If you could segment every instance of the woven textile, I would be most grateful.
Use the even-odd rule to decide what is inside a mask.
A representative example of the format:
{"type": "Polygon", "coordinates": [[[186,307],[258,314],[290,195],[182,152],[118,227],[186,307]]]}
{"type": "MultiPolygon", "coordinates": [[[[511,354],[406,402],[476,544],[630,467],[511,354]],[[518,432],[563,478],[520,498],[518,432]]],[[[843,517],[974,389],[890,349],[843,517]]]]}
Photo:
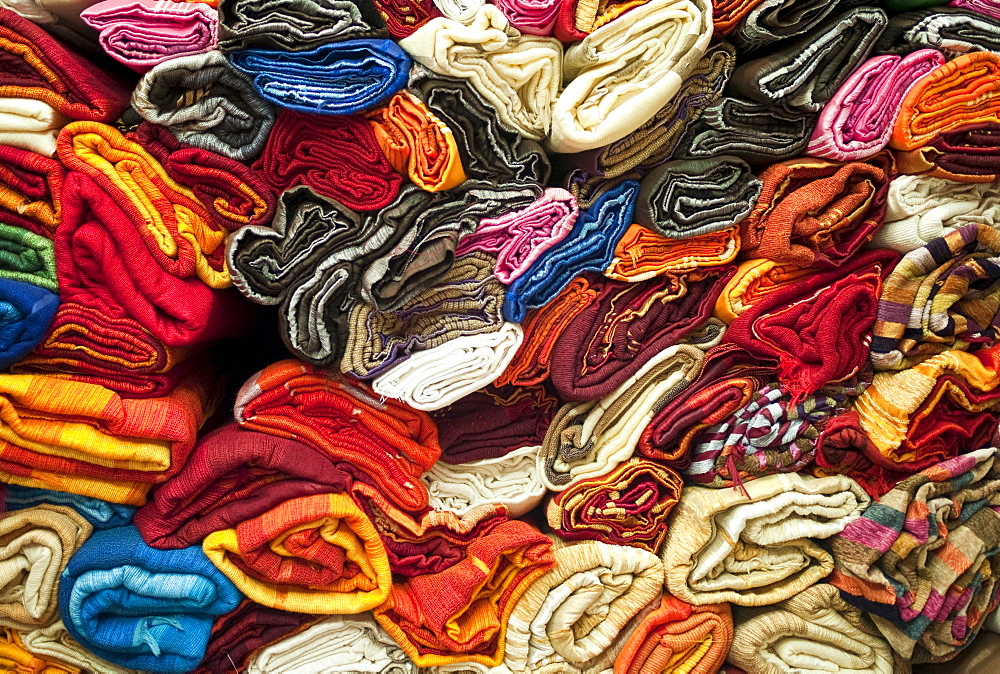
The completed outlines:
{"type": "Polygon", "coordinates": [[[95,529],[111,528],[128,525],[132,520],[135,511],[134,507],[109,502],[101,499],[64,492],[28,487],[12,484],[5,484],[3,490],[3,502],[6,510],[20,510],[45,504],[69,507],[82,516],[95,529]]]}
{"type": "Polygon", "coordinates": [[[119,666],[95,655],[85,648],[69,634],[61,619],[51,625],[19,633],[23,648],[38,658],[46,660],[50,663],[49,668],[41,670],[46,674],[60,674],[62,667],[74,674],[78,671],[85,672],[100,672],[104,674],[140,674],[135,670],[119,666]]]}
{"type": "Polygon", "coordinates": [[[973,10],[953,7],[935,7],[906,12],[893,17],[889,23],[877,46],[878,51],[889,53],[906,53],[921,47],[931,47],[952,58],[967,52],[984,51],[995,51],[1000,49],[1000,21],[973,10]]]}
{"type": "Polygon", "coordinates": [[[502,456],[457,464],[437,463],[422,478],[427,485],[430,506],[439,510],[450,510],[461,516],[484,504],[500,504],[505,506],[511,517],[519,517],[526,514],[541,503],[547,491],[542,481],[538,464],[541,446],[528,446],[509,452],[502,456]]]}
{"type": "Polygon", "coordinates": [[[986,123],[966,125],[953,131],[944,133],[928,142],[925,146],[912,151],[896,153],[898,167],[901,173],[935,176],[959,182],[990,183],[1000,178],[1000,147],[997,142],[1000,124],[987,122],[986,123]]]}
{"type": "Polygon", "coordinates": [[[261,48],[278,50],[301,51],[330,42],[369,37],[382,37],[384,33],[384,22],[372,4],[347,0],[298,1],[276,0],[265,2],[238,0],[224,0],[219,7],[219,48],[225,52],[246,48],[261,48]]]}
{"type": "Polygon", "coordinates": [[[25,229],[41,236],[50,237],[61,220],[61,196],[65,170],[59,162],[35,153],[7,145],[0,145],[0,222],[25,229]]]}

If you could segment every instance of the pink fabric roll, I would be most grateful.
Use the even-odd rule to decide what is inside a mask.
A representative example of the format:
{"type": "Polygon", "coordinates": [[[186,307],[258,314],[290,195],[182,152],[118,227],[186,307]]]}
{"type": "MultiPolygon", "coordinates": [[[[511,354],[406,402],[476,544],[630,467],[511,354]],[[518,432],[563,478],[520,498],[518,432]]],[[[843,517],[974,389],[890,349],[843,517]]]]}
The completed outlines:
{"type": "Polygon", "coordinates": [[[218,11],[204,2],[174,2],[170,0],[103,0],[84,10],[80,16],[90,26],[99,31],[99,41],[103,49],[113,58],[139,72],[145,72],[161,62],[180,56],[208,52],[217,46],[218,11]]]}
{"type": "Polygon", "coordinates": [[[521,33],[544,36],[552,35],[561,4],[560,0],[494,0],[494,4],[499,8],[512,26],[518,29],[521,33]]]}
{"type": "Polygon", "coordinates": [[[1000,19],[1000,0],[951,0],[949,6],[962,8],[982,14],[996,19],[1000,19]]]}
{"type": "Polygon", "coordinates": [[[877,56],[868,60],[844,82],[821,113],[806,152],[812,156],[842,161],[853,161],[870,157],[888,145],[893,125],[905,96],[918,80],[945,62],[944,56],[935,49],[923,49],[904,56],[892,55],[877,56]]]}

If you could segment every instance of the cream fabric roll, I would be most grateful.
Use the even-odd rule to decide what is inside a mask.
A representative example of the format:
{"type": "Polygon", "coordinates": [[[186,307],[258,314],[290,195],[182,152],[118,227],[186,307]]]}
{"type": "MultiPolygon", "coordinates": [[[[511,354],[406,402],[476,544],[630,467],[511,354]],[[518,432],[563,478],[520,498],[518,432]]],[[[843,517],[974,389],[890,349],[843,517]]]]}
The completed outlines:
{"type": "Polygon", "coordinates": [[[466,79],[495,109],[500,120],[523,136],[535,140],[543,139],[550,129],[552,106],[558,94],[562,79],[562,44],[556,39],[522,34],[510,25],[507,19],[495,5],[481,6],[468,24],[442,17],[431,20],[408,37],[399,41],[399,45],[411,55],[415,61],[440,74],[466,79]]]}
{"type": "Polygon", "coordinates": [[[538,457],[542,446],[529,446],[514,451],[501,457],[454,465],[438,462],[422,478],[427,486],[431,507],[437,510],[449,510],[462,516],[477,506],[489,503],[499,503],[507,506],[510,517],[520,517],[538,505],[546,493],[538,467],[538,457]]]}
{"type": "Polygon", "coordinates": [[[96,656],[79,644],[67,631],[63,622],[59,620],[51,625],[30,631],[24,631],[19,634],[26,650],[33,654],[45,659],[52,659],[79,667],[84,671],[96,674],[139,674],[138,670],[133,670],[121,667],[96,656]]]}
{"type": "Polygon", "coordinates": [[[855,674],[893,674],[895,670],[892,650],[860,610],[843,601],[837,588],[828,584],[819,584],[808,588],[796,596],[766,609],[747,609],[737,610],[734,628],[734,639],[728,661],[753,674],[785,674],[792,671],[804,674],[839,672],[855,674]]]}
{"type": "Polygon", "coordinates": [[[44,102],[32,99],[10,98],[0,98],[0,144],[13,146],[48,157],[54,157],[56,153],[56,141],[60,131],[70,120],[44,102]]]}
{"type": "Polygon", "coordinates": [[[609,669],[632,629],[654,602],[658,603],[662,588],[663,566],[655,555],[639,548],[610,545],[593,540],[579,543],[562,545],[555,550],[555,566],[533,584],[517,603],[509,621],[504,663],[514,672],[599,672],[609,669]]]}
{"type": "Polygon", "coordinates": [[[763,606],[788,599],[827,576],[834,568],[832,555],[811,539],[824,539],[839,533],[869,505],[870,498],[855,481],[840,475],[820,478],[792,473],[770,475],[744,483],[741,488],[714,489],[695,486],[686,487],[668,522],[668,532],[661,553],[666,571],[666,585],[672,595],[694,605],[725,602],[743,606],[763,606]]]}
{"type": "Polygon", "coordinates": [[[400,400],[419,410],[429,411],[442,408],[491,383],[499,377],[513,358],[523,339],[523,332],[518,324],[507,322],[497,332],[461,336],[429,349],[415,353],[411,357],[386,371],[372,381],[373,390],[380,395],[400,400]]]}
{"type": "Polygon", "coordinates": [[[568,49],[563,62],[564,80],[568,84],[555,102],[552,115],[551,148],[558,153],[573,153],[601,147],[627,136],[645,123],[677,93],[683,81],[705,53],[713,33],[711,3],[706,0],[650,0],[596,29],[583,40],[568,49]]]}
{"type": "Polygon", "coordinates": [[[437,8],[445,17],[464,24],[468,24],[472,22],[480,8],[484,5],[484,0],[434,0],[434,4],[437,8]]]}

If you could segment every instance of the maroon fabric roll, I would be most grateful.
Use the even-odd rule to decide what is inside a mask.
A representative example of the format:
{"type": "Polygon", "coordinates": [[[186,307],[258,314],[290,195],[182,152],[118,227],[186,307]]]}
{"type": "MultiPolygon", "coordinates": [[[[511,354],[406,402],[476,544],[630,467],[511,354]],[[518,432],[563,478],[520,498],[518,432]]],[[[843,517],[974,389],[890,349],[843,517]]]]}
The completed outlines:
{"type": "Polygon", "coordinates": [[[895,152],[900,174],[924,174],[962,182],[991,182],[1000,178],[1000,124],[992,121],[965,126],[942,134],[916,150],[895,152]]]}

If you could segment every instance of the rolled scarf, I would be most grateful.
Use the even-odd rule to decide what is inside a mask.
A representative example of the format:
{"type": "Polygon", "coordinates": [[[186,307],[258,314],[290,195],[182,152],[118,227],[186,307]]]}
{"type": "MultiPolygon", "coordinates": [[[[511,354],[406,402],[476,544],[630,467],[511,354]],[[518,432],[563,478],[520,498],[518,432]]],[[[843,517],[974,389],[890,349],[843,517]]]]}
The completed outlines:
{"type": "Polygon", "coordinates": [[[973,52],[959,56],[934,70],[912,87],[904,99],[892,132],[890,147],[899,150],[914,150],[923,146],[941,134],[958,129],[969,124],[1000,121],[1000,55],[989,52],[973,52]]]}
{"type": "Polygon", "coordinates": [[[579,481],[554,496],[547,505],[546,518],[554,533],[564,540],[598,540],[607,543],[641,548],[658,554],[667,530],[667,517],[678,499],[683,485],[681,477],[674,471],[648,460],[632,458],[607,474],[579,481]]]}
{"type": "Polygon", "coordinates": [[[871,344],[871,361],[876,370],[897,370],[909,367],[943,351],[993,343],[1000,321],[1000,269],[995,261],[1000,254],[1000,234],[989,225],[968,224],[905,255],[885,281],[879,303],[877,319],[871,344]]]}
{"type": "Polygon", "coordinates": [[[994,182],[1000,178],[1000,123],[982,123],[969,125],[942,134],[916,150],[896,153],[898,167],[901,173],[933,176],[960,182],[994,182]]]}
{"type": "Polygon", "coordinates": [[[388,31],[392,37],[399,39],[409,36],[428,21],[440,15],[439,11],[432,0],[373,0],[373,4],[386,25],[388,31]]]}
{"type": "Polygon", "coordinates": [[[115,664],[135,669],[161,671],[189,671],[195,668],[204,655],[214,617],[235,609],[242,597],[233,584],[213,566],[199,548],[159,551],[145,545],[134,526],[96,531],[71,559],[63,575],[59,590],[59,609],[67,630],[73,638],[96,655],[115,664]]]}
{"type": "Polygon", "coordinates": [[[872,156],[888,145],[896,118],[909,91],[925,75],[944,64],[945,58],[936,49],[922,49],[902,56],[886,55],[873,57],[862,64],[841,85],[821,112],[806,151],[809,155],[840,161],[855,161],[872,156]]]}
{"type": "Polygon", "coordinates": [[[752,174],[746,163],[735,157],[721,156],[711,160],[680,160],[665,163],[654,169],[642,180],[634,217],[635,222],[669,238],[686,239],[730,228],[737,224],[750,213],[760,194],[762,182],[752,174]]]}
{"type": "Polygon", "coordinates": [[[642,620],[642,612],[659,599],[663,581],[663,566],[654,554],[640,548],[617,546],[595,541],[587,541],[556,548],[554,567],[534,582],[515,607],[509,623],[505,664],[513,672],[559,671],[564,672],[599,671],[610,668],[632,627],[642,620]]]}
{"type": "Polygon", "coordinates": [[[896,176],[890,153],[882,153],[864,161],[844,164],[823,159],[802,158],[779,163],[764,170],[760,175],[763,185],[761,195],[752,212],[739,224],[743,255],[765,258],[802,267],[841,265],[871,239],[884,219],[889,182],[896,176]]]}
{"type": "Polygon", "coordinates": [[[457,337],[432,348],[415,353],[408,359],[392,367],[372,380],[372,391],[382,396],[399,400],[417,410],[435,410],[447,406],[495,381],[512,360],[523,339],[523,333],[519,325],[505,321],[497,331],[457,337]]]}
{"type": "Polygon", "coordinates": [[[949,6],[965,8],[995,19],[1000,19],[1000,8],[994,0],[950,0],[949,6]]]}
{"type": "Polygon", "coordinates": [[[668,591],[680,600],[697,605],[730,602],[739,606],[764,606],[790,599],[828,575],[834,568],[834,558],[814,540],[834,536],[859,517],[870,502],[868,495],[852,480],[843,476],[815,478],[795,473],[771,475],[745,483],[743,489],[714,489],[697,486],[686,487],[673,511],[662,553],[668,591]]]}
{"type": "Polygon", "coordinates": [[[538,467],[538,457],[541,448],[537,445],[517,449],[502,456],[453,465],[438,461],[423,478],[427,486],[431,507],[440,510],[449,510],[461,516],[484,504],[500,504],[506,507],[511,517],[519,517],[526,514],[541,502],[547,490],[541,479],[538,467]]]}
{"type": "Polygon", "coordinates": [[[843,668],[859,674],[891,674],[897,671],[892,650],[862,612],[842,599],[836,587],[823,583],[808,588],[798,595],[766,609],[750,611],[737,611],[733,643],[728,658],[730,662],[746,670],[763,674],[779,674],[801,666],[808,671],[821,671],[828,668],[843,668]]]}
{"type": "Polygon", "coordinates": [[[70,672],[100,672],[104,674],[140,674],[135,670],[121,667],[95,655],[85,648],[69,634],[61,619],[51,625],[35,629],[29,632],[22,631],[19,635],[24,649],[39,658],[50,662],[50,666],[58,669],[42,669],[43,674],[59,674],[62,670],[57,668],[65,667],[70,672]]]}
{"type": "Polygon", "coordinates": [[[490,666],[497,666],[503,661],[509,631],[515,622],[511,615],[519,601],[554,564],[550,540],[525,522],[509,520],[500,522],[483,535],[472,538],[465,546],[460,559],[444,570],[415,576],[393,584],[389,599],[374,611],[375,619],[397,642],[417,666],[424,667],[462,662],[472,662],[490,666]]]}
{"type": "Polygon", "coordinates": [[[93,529],[86,520],[72,509],[62,506],[46,504],[5,513],[0,521],[0,582],[5,590],[3,599],[0,603],[0,625],[26,631],[52,624],[57,618],[56,598],[61,575],[71,557],[90,535],[93,529]]]}
{"type": "Polygon", "coordinates": [[[888,20],[883,10],[872,7],[855,7],[822,23],[813,32],[790,45],[769,55],[743,64],[734,71],[729,88],[732,94],[745,97],[766,105],[782,104],[794,109],[806,112],[819,112],[856,67],[869,55],[888,20]]]}
{"type": "MultiPolygon", "coordinates": [[[[167,127],[182,142],[240,161],[248,161],[258,156],[264,147],[275,120],[275,108],[258,95],[247,76],[236,69],[217,50],[170,59],[153,68],[143,76],[132,95],[132,108],[147,122],[167,127]]],[[[177,3],[184,7],[199,3],[177,3]]]]}
{"type": "Polygon", "coordinates": [[[11,628],[0,628],[0,662],[8,671],[25,672],[42,672],[46,674],[80,674],[81,669],[56,661],[37,657],[26,649],[19,633],[11,628]]]}
{"type": "Polygon", "coordinates": [[[60,162],[32,152],[6,145],[0,145],[0,223],[23,229],[48,239],[61,221],[61,195],[65,172],[60,162]]]}
{"type": "Polygon", "coordinates": [[[411,35],[400,41],[399,45],[417,62],[439,74],[467,80],[493,110],[499,121],[527,138],[538,141],[549,133],[553,103],[557,98],[562,80],[562,45],[555,39],[522,34],[510,25],[502,10],[494,5],[483,5],[468,24],[442,17],[429,21],[411,35]]]}
{"type": "Polygon", "coordinates": [[[467,464],[489,459],[498,459],[519,449],[539,446],[559,404],[558,400],[546,387],[537,385],[490,386],[464,397],[455,403],[431,414],[437,425],[442,452],[441,461],[450,464],[467,464]]]}
{"type": "Polygon", "coordinates": [[[614,674],[641,674],[648,671],[686,671],[692,674],[712,674],[722,667],[733,640],[733,622],[729,605],[725,603],[694,606],[665,594],[657,608],[646,616],[631,634],[614,663],[614,674]]]}
{"type": "Polygon", "coordinates": [[[359,672],[379,672],[385,674],[416,674],[417,669],[403,651],[383,629],[368,616],[330,616],[304,630],[267,644],[256,653],[245,669],[248,674],[264,674],[277,671],[309,671],[318,674],[333,674],[346,671],[359,672]]]}
{"type": "Polygon", "coordinates": [[[563,65],[566,85],[552,108],[552,130],[549,142],[555,152],[577,152],[593,149],[620,140],[650,120],[666,101],[678,93],[685,77],[693,70],[707,49],[711,36],[711,8],[706,0],[652,0],[630,10],[625,21],[611,21],[599,27],[566,52],[563,65]]]}
{"type": "Polygon", "coordinates": [[[561,5],[560,0],[501,0],[497,6],[513,27],[525,34],[547,36],[553,33],[561,5]]]}
{"type": "Polygon", "coordinates": [[[427,491],[418,478],[433,465],[441,453],[433,420],[425,414],[392,400],[382,400],[363,384],[325,374],[307,364],[289,360],[273,364],[249,379],[238,392],[234,412],[237,423],[245,428],[301,442],[338,461],[356,467],[354,491],[377,501],[381,507],[419,512],[427,508],[427,491]]]}
{"type": "Polygon", "coordinates": [[[770,295],[815,273],[815,269],[803,268],[790,264],[780,264],[772,260],[764,259],[752,259],[741,263],[719,296],[713,315],[727,324],[731,324],[752,306],[770,295]]]}
{"type": "Polygon", "coordinates": [[[198,674],[211,674],[226,668],[235,667],[244,672],[250,661],[268,647],[307,629],[313,624],[323,620],[323,616],[285,611],[266,607],[245,598],[234,610],[218,617],[213,625],[208,645],[203,660],[194,672],[198,674]]]}
{"type": "Polygon", "coordinates": [[[216,9],[200,2],[173,2],[169,0],[102,0],[82,11],[80,17],[86,24],[98,31],[99,44],[109,56],[135,70],[142,72],[169,59],[207,52],[214,49],[217,43],[218,13],[216,9]]]}
{"type": "Polygon", "coordinates": [[[44,340],[59,304],[59,297],[53,292],[28,282],[0,278],[0,369],[6,369],[23,359],[40,343],[44,340]]]}
{"type": "MultiPolygon", "coordinates": [[[[737,45],[748,51],[759,49],[769,44],[794,37],[811,31],[830,14],[839,4],[816,0],[797,1],[793,0],[751,0],[744,3],[745,11],[734,12],[740,15],[740,19],[734,30],[725,32],[737,45]]],[[[734,13],[727,7],[723,11],[729,10],[728,22],[732,22],[734,13]]],[[[723,5],[733,5],[732,0],[724,1],[723,5]]]]}
{"type": "Polygon", "coordinates": [[[230,54],[231,63],[250,76],[257,91],[265,99],[282,107],[304,112],[334,115],[345,115],[369,110],[387,101],[406,84],[411,62],[410,58],[395,42],[385,39],[357,39],[324,44],[305,51],[291,52],[260,49],[247,49],[230,54]]]}
{"type": "Polygon", "coordinates": [[[542,196],[527,207],[496,217],[482,219],[474,231],[461,239],[455,254],[460,255],[476,250],[484,251],[496,256],[495,275],[502,284],[509,285],[529,270],[531,266],[547,251],[567,237],[574,227],[579,211],[576,201],[570,193],[560,188],[547,188],[542,196]]]}
{"type": "Polygon", "coordinates": [[[318,194],[338,201],[348,208],[359,211],[371,211],[387,207],[398,194],[403,181],[402,176],[394,170],[382,152],[371,125],[359,115],[318,116],[285,109],[280,112],[261,155],[252,166],[278,193],[299,185],[308,185],[318,194]]]}
{"type": "Polygon", "coordinates": [[[425,190],[435,192],[454,188],[466,180],[460,153],[452,131],[428,109],[424,103],[408,92],[404,91],[395,95],[386,106],[366,113],[375,133],[375,137],[387,160],[398,173],[407,175],[413,183],[425,190]]]}
{"type": "Polygon", "coordinates": [[[783,105],[770,105],[731,96],[726,96],[706,107],[701,116],[688,127],[677,149],[676,156],[691,159],[708,159],[721,154],[734,156],[753,164],[768,164],[797,156],[805,150],[817,120],[817,114],[789,108],[783,105]]]}
{"type": "Polygon", "coordinates": [[[546,434],[540,459],[545,471],[544,478],[547,486],[554,491],[562,490],[583,480],[606,475],[632,456],[644,427],[663,404],[696,378],[704,359],[704,352],[690,345],[676,345],[659,352],[631,377],[605,397],[596,401],[564,405],[556,415],[546,434]]]}
{"type": "Polygon", "coordinates": [[[875,48],[882,53],[905,53],[925,47],[938,50],[948,57],[954,57],[967,52],[1000,50],[1000,20],[964,8],[948,7],[931,7],[898,14],[892,18],[875,48]]]}
{"type": "Polygon", "coordinates": [[[838,568],[830,579],[846,601],[868,612],[878,629],[897,653],[915,663],[949,660],[976,636],[986,615],[995,608],[1000,535],[995,508],[1000,501],[1000,468],[996,463],[996,448],[979,450],[942,462],[904,480],[864,511],[862,516],[831,541],[838,568]]]}
{"type": "Polygon", "coordinates": [[[373,4],[348,0],[270,0],[266,2],[243,0],[226,0],[219,5],[219,49],[226,52],[249,48],[294,51],[309,49],[328,43],[352,39],[381,37],[385,35],[384,23],[373,4]]]}
{"type": "Polygon", "coordinates": [[[633,283],[686,272],[697,273],[699,268],[714,267],[733,261],[739,252],[740,242],[738,229],[734,227],[683,239],[668,238],[640,225],[631,225],[615,247],[613,258],[604,273],[608,278],[633,283]]]}

